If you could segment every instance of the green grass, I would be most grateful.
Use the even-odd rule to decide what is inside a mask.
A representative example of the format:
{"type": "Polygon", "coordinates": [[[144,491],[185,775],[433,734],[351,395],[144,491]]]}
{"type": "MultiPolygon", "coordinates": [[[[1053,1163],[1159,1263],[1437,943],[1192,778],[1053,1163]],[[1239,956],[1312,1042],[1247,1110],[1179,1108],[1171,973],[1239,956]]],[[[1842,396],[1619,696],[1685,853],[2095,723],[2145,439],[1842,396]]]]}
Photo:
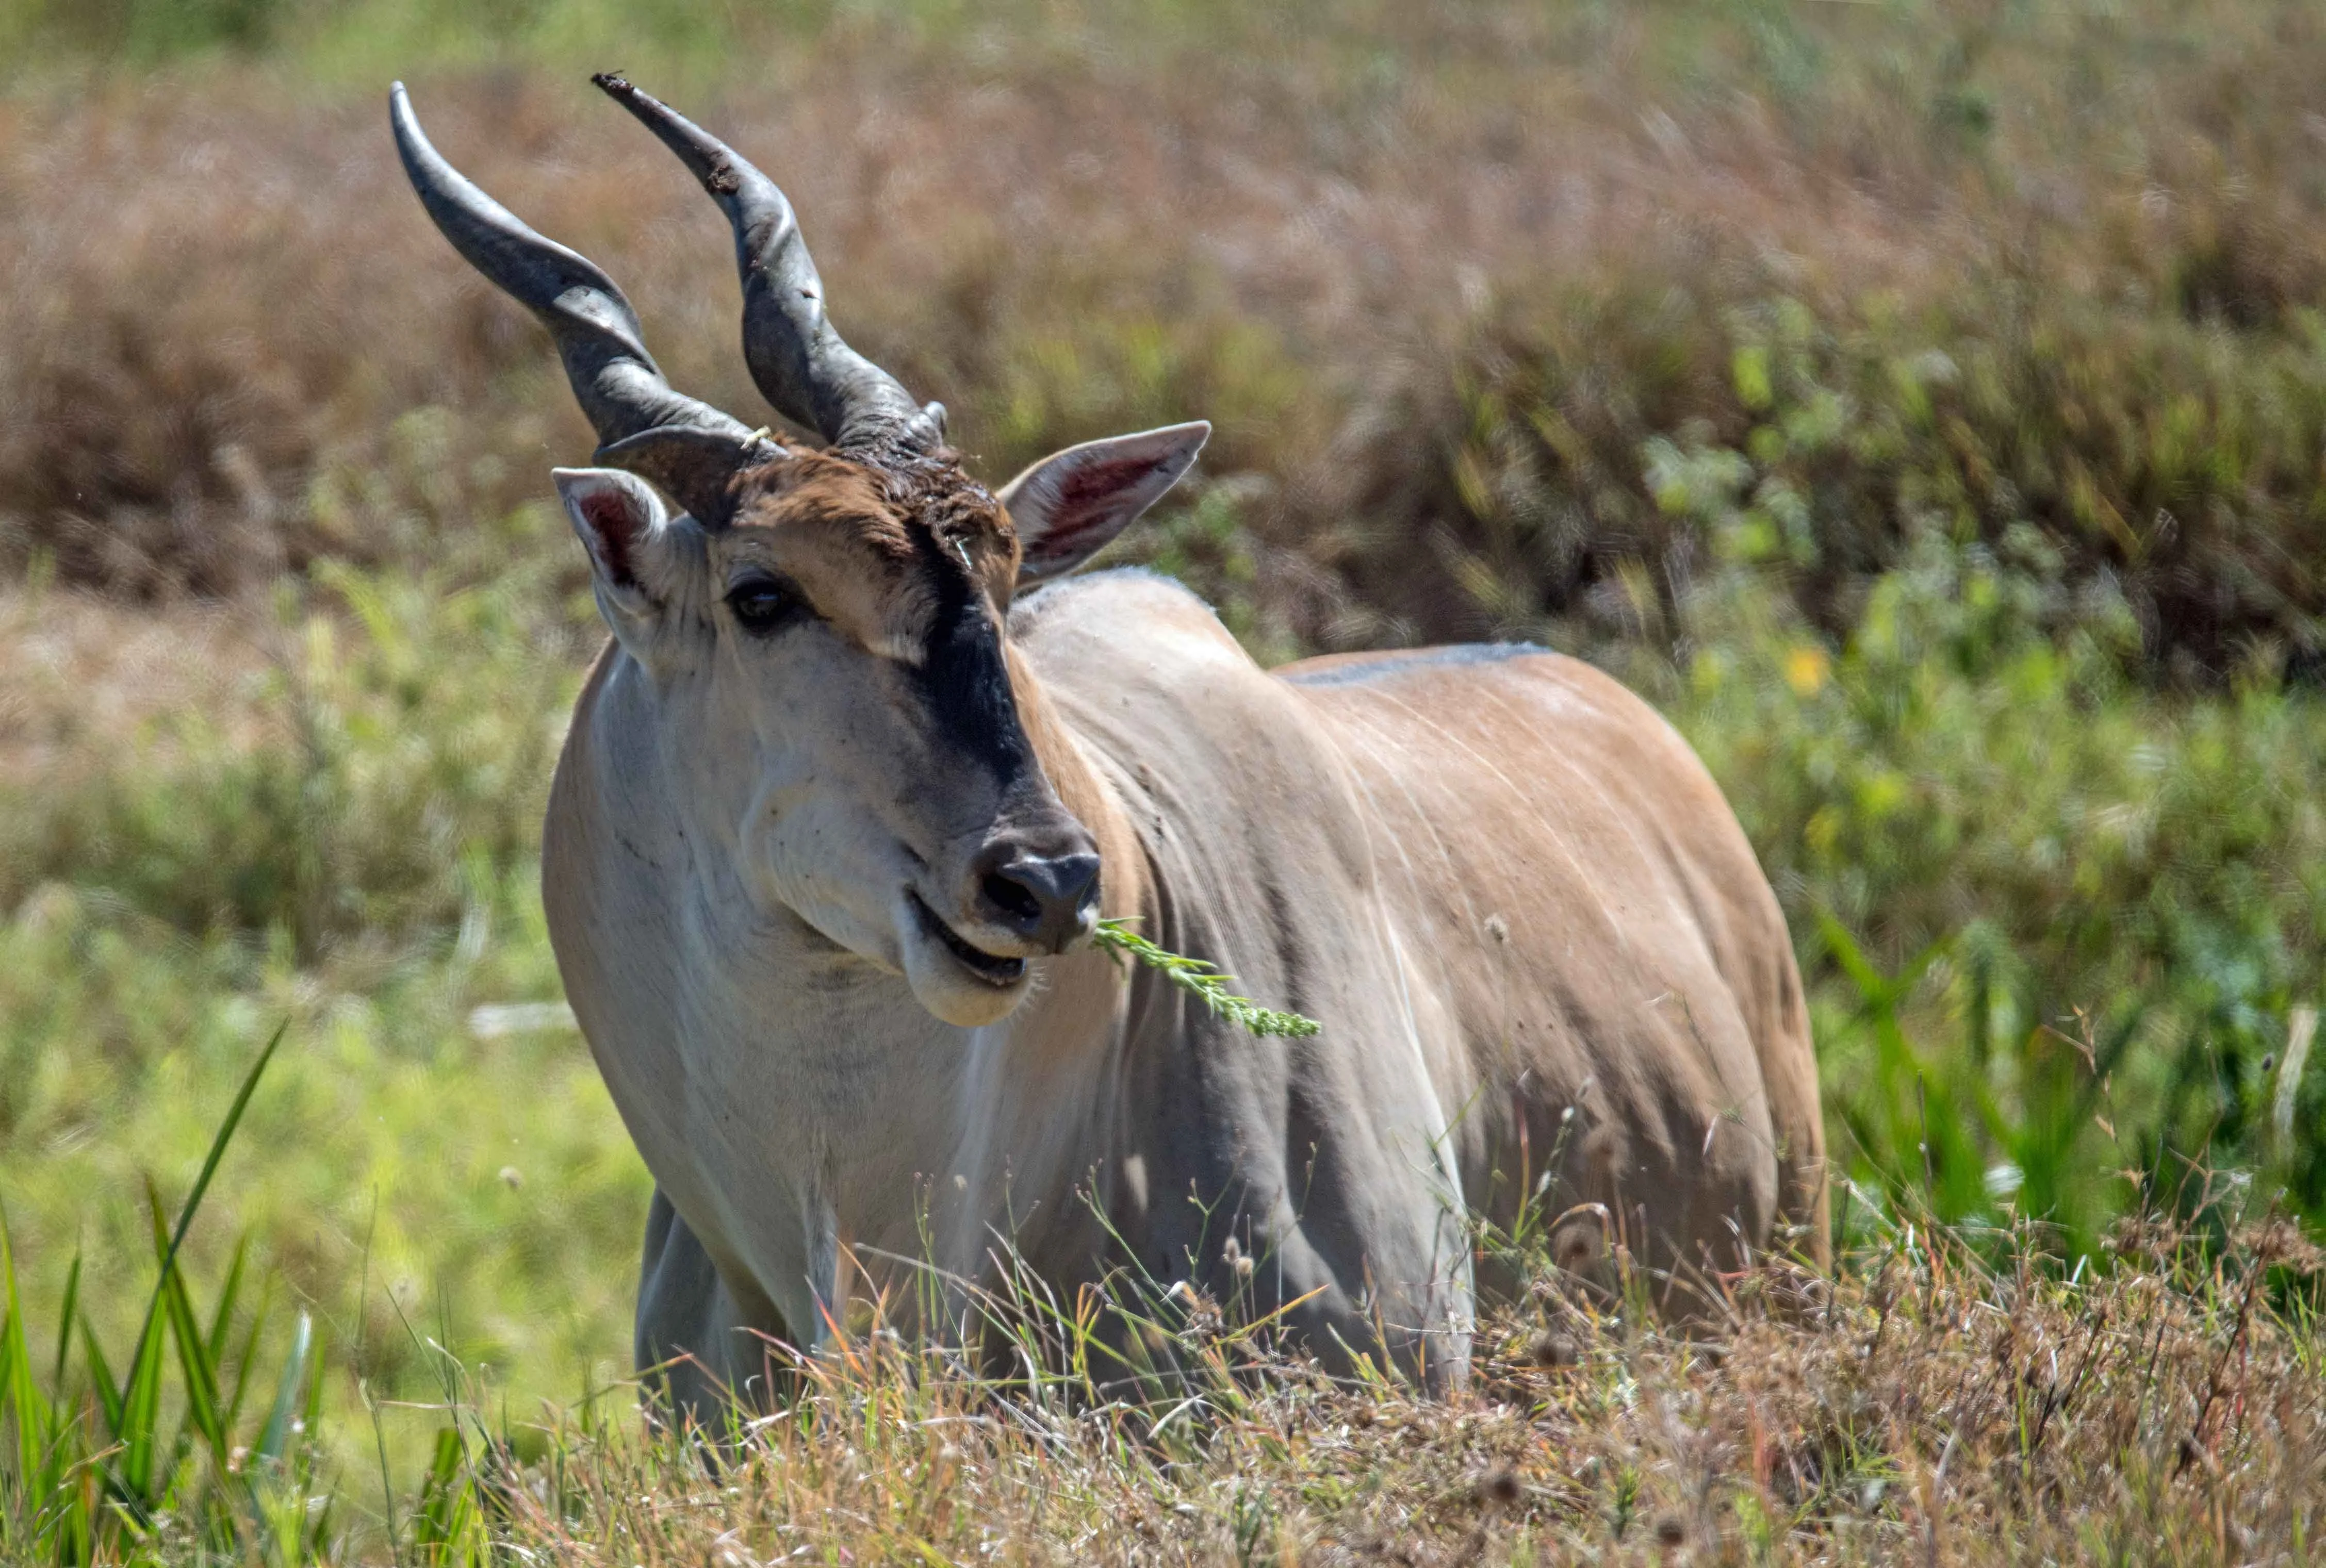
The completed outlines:
{"type": "Polygon", "coordinates": [[[2313,1133],[2326,1111],[2326,1082],[2311,1061],[2280,1075],[2296,1009],[2321,996],[2326,951],[2326,698],[2264,673],[2219,695],[2161,694],[2129,679],[2102,635],[2046,633],[2057,565],[2027,539],[2030,560],[1932,541],[1875,587],[1860,626],[1837,647],[1751,575],[1716,579],[1694,608],[1696,650],[1678,667],[1627,661],[1633,677],[1660,693],[1726,789],[1791,914],[1811,992],[1833,1147],[1871,1188],[1916,1187],[1948,1220],[2033,1215],[2059,1224],[2080,1251],[2126,1207],[2194,1200],[2196,1166],[2245,1170],[2314,1222],[2326,1218],[2326,1155],[2313,1133]],[[2291,1137],[2271,1130],[2279,1097],[2296,1106],[2291,1137]]]}
{"type": "Polygon", "coordinates": [[[1621,1248],[1596,1284],[1552,1266],[1537,1225],[1527,1246],[1482,1233],[1526,1287],[1480,1323],[1468,1397],[1436,1398],[1370,1367],[1335,1381],[1302,1359],[1248,1303],[1118,1276],[1062,1301],[1022,1266],[969,1295],[982,1349],[902,1340],[886,1327],[889,1301],[863,1302],[819,1355],[769,1349],[796,1380],[786,1409],[708,1434],[644,1427],[589,1400],[527,1421],[432,1340],[431,1442],[399,1475],[381,1425],[387,1401],[367,1381],[329,1415],[372,1424],[377,1469],[332,1462],[321,1344],[302,1311],[277,1362],[261,1351],[268,1306],[246,1310],[240,1248],[204,1322],[178,1251],[280,1037],[252,1065],[171,1231],[151,1195],[155,1285],[120,1382],[79,1304],[79,1267],[63,1285],[50,1364],[0,1229],[0,1550],[26,1563],[601,1561],[1335,1561],[1387,1554],[1422,1562],[1667,1561],[1677,1548],[1752,1561],[2028,1560],[2235,1562],[2304,1552],[2326,1511],[2316,1287],[2326,1257],[2289,1225],[2230,1202],[2205,1205],[2212,1241],[2164,1220],[2118,1227],[2103,1266],[2063,1280],[2039,1228],[1969,1237],[1921,1211],[1872,1220],[1828,1278],[1778,1255],[1726,1279],[1726,1332],[1711,1344],[1659,1329],[1621,1248]]]}
{"type": "Polygon", "coordinates": [[[53,1297],[78,1251],[88,1315],[108,1336],[132,1334],[144,1183],[190,1180],[240,1067],[286,1018],[286,1044],[245,1118],[243,1155],[257,1170],[219,1198],[188,1242],[188,1265],[215,1276],[243,1238],[287,1303],[312,1314],[328,1341],[340,1395],[362,1380],[391,1400],[429,1387],[428,1355],[415,1323],[521,1398],[572,1400],[626,1372],[630,1269],[647,1183],[584,1049],[569,1025],[478,1031],[476,1008],[550,1001],[559,995],[536,895],[537,815],[562,718],[578,681],[569,607],[543,580],[517,571],[492,590],[354,577],[283,605],[274,660],[243,684],[247,713],[164,715],[89,776],[9,801],[14,917],[0,927],[0,1126],[19,1266],[36,1298],[53,1297]]]}
{"type": "Polygon", "coordinates": [[[118,1380],[81,1299],[81,1259],[76,1256],[54,1316],[55,1356],[44,1371],[33,1360],[32,1317],[20,1286],[5,1216],[0,1216],[0,1397],[15,1441],[5,1474],[0,1542],[17,1560],[91,1563],[173,1549],[238,1556],[250,1548],[288,1562],[313,1556],[332,1536],[328,1496],[317,1493],[312,1441],[323,1398],[322,1350],[309,1313],[298,1313],[269,1397],[257,1354],[269,1313],[266,1300],[241,1313],[247,1252],[239,1246],[209,1313],[199,1311],[180,1261],[184,1239],[260,1079],[284,1037],[280,1029],[257,1055],[219,1127],[173,1227],[166,1224],[159,1190],[147,1186],[156,1280],[118,1380]],[[180,1421],[165,1438],[165,1383],[180,1421]],[[174,1346],[178,1376],[170,1380],[166,1366],[174,1346]],[[68,1380],[78,1340],[79,1377],[68,1380]]]}

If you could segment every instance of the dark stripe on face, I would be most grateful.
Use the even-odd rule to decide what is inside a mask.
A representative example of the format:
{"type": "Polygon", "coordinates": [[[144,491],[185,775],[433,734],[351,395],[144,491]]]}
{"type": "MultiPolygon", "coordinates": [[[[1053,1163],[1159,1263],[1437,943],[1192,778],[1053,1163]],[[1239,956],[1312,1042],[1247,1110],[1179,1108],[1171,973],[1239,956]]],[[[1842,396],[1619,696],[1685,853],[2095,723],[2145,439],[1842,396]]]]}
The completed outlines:
{"type": "Polygon", "coordinates": [[[915,530],[924,555],[923,567],[938,586],[938,599],[922,663],[913,676],[928,705],[935,732],[947,748],[985,769],[998,781],[1011,782],[1037,766],[1018,718],[1000,632],[985,596],[973,590],[964,564],[940,554],[944,548],[925,532],[915,530]]]}

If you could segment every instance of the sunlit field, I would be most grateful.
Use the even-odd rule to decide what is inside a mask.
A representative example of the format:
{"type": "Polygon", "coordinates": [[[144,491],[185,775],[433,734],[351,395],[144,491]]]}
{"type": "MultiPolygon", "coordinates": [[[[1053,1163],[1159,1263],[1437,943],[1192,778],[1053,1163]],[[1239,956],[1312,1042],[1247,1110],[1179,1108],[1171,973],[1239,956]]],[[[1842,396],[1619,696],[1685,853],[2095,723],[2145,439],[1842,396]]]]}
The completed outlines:
{"type": "Polygon", "coordinates": [[[1683,0],[1523,6],[437,4],[437,0],[0,0],[0,1186],[10,1276],[0,1337],[0,1555],[14,1560],[808,1562],[2309,1561],[2326,1510],[2319,1253],[2326,1211],[2326,12],[2304,0],[1683,0]],[[989,481],[1071,441],[1198,416],[1218,427],[1196,474],[1105,557],[1182,577],[1264,663],[1341,648],[1526,637],[1600,663],[1667,713],[1726,788],[1784,904],[1810,991],[1837,1177],[1833,1270],[1777,1257],[1736,1281],[1725,1330],[1660,1326],[1635,1280],[1596,1294],[1552,1270],[1536,1237],[1482,1235],[1533,1287],[1494,1309],[1464,1396],[1328,1383],[1232,1303],[1004,1293],[989,1315],[1028,1351],[1009,1379],[863,1323],[719,1470],[642,1425],[628,1381],[629,1317],[648,1181],[563,1010],[537,895],[539,819],[567,711],[601,633],[546,470],[590,450],[544,334],[442,244],[395,167],[384,93],[404,79],[442,148],[522,215],[619,278],[675,382],[753,419],[725,227],[665,153],[586,85],[613,66],[716,127],[790,190],[851,340],[952,411],[954,434],[989,481]],[[1177,1342],[1198,1372],[1128,1394],[1088,1363],[1105,1313],[1177,1342]]]}

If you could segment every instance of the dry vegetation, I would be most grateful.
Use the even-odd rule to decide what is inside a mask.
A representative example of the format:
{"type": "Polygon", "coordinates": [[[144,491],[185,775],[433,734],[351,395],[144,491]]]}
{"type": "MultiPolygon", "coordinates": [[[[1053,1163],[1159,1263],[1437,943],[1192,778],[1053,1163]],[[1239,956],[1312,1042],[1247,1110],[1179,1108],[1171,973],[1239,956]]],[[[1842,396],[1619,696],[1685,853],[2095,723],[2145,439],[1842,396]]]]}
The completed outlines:
{"type": "Polygon", "coordinates": [[[2308,1309],[2275,1293],[2321,1262],[2298,1231],[2282,1222],[2253,1227],[2217,1251],[2165,1229],[2127,1227],[2109,1246],[2113,1268],[2100,1283],[2062,1285],[2033,1230],[1974,1246],[1908,1226],[1828,1280],[1773,1258],[1730,1281],[1732,1320],[1715,1339],[1692,1341],[1644,1327],[1637,1304],[1547,1276],[1485,1324],[1470,1392],[1428,1402],[1395,1385],[1335,1385],[1201,1298],[1184,1312],[1131,1311],[1185,1359],[1185,1378],[1128,1402],[1103,1390],[1121,1378],[1086,1331],[1120,1304],[1091,1293],[1068,1314],[1034,1292],[988,1307],[1022,1349],[1019,1376],[1001,1384],[968,1375],[955,1357],[907,1348],[870,1321],[823,1358],[800,1363],[800,1397],[786,1413],[746,1426],[715,1470],[687,1448],[583,1422],[515,1431],[470,1410],[462,1436],[442,1448],[437,1525],[420,1540],[451,1559],[499,1550],[574,1563],[966,1562],[1470,1564],[1484,1563],[2296,1563],[2307,1560],[2326,1509],[2326,1389],[2308,1309]]]}
{"type": "MultiPolygon", "coordinates": [[[[102,1398],[51,1403],[37,1390],[22,1316],[0,1323],[0,1400],[26,1440],[0,1486],[0,1540],[24,1562],[539,1563],[1016,1563],[1277,1564],[2051,1563],[2303,1563],[2326,1517],[2326,1395],[2316,1317],[2326,1255],[2275,1211],[2241,1223],[2238,1182],[2196,1205],[2200,1228],[2130,1221],[2065,1279],[2043,1226],[1966,1235],[1921,1218],[1865,1228],[1870,1246],[1828,1274],[1772,1254],[1720,1280],[1720,1312],[1689,1335],[1658,1320],[1622,1248],[1582,1276],[1552,1267],[1540,1245],[1478,1238],[1523,1285],[1480,1323],[1466,1385],[1433,1398],[1391,1377],[1327,1378],[1235,1299],[1120,1275],[1063,1302],[997,1248],[999,1288],[958,1294],[975,1348],[899,1336],[868,1298],[813,1356],[770,1342],[768,1381],[787,1392],[773,1413],[736,1412],[711,1433],[642,1424],[611,1389],[529,1421],[461,1360],[405,1322],[436,1391],[413,1406],[438,1424],[414,1486],[401,1490],[382,1445],[375,1488],[319,1441],[324,1352],[302,1313],[270,1399],[255,1322],[240,1350],[242,1257],[209,1310],[170,1269],[118,1390],[89,1349],[102,1398]],[[160,1391],[174,1341],[181,1433],[164,1443],[160,1391]]],[[[14,1306],[16,1280],[0,1243],[0,1278],[14,1306]]],[[[171,1245],[157,1205],[154,1248],[171,1245]]]]}
{"type": "MultiPolygon", "coordinates": [[[[1280,645],[1374,643],[1573,625],[1637,634],[1702,565],[1703,542],[1654,495],[1637,459],[1649,437],[1739,449],[1756,424],[1840,423],[1753,458],[1809,502],[1802,598],[1830,630],[1847,625],[1863,584],[1931,525],[1991,539],[2030,517],[2141,613],[2150,657],[2218,673],[2257,636],[2315,658],[2326,599],[2326,395],[2312,361],[2326,276],[2326,22],[2292,0],[2203,7],[1701,8],[1661,19],[1628,6],[1214,18],[1202,44],[1154,23],[1066,33],[838,28],[812,47],[776,33],[751,72],[686,70],[680,97],[790,183],[858,337],[915,385],[954,404],[965,441],[997,477],[1061,441],[1200,409],[1222,427],[1208,463],[1251,530],[1251,598],[1280,645]]],[[[136,592],[231,590],[325,554],[383,560],[537,495],[540,463],[581,443],[530,323],[462,270],[418,216],[382,138],[377,90],[323,90],[277,70],[216,64],[173,77],[92,78],[0,104],[0,294],[14,329],[0,345],[0,515],[13,556],[50,551],[63,580],[136,592]]],[[[656,147],[566,76],[417,73],[419,100],[444,144],[535,224],[603,260],[641,303],[655,346],[687,385],[741,411],[757,407],[733,355],[732,289],[715,218],[656,147]]]]}

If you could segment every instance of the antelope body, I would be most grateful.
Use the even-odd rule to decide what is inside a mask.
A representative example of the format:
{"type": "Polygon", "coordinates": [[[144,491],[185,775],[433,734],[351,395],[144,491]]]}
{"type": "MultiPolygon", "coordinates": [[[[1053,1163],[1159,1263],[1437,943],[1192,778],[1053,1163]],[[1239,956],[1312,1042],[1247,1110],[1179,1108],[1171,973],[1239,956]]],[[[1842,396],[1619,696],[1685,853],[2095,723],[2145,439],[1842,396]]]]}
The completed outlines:
{"type": "Polygon", "coordinates": [[[1276,1306],[1328,1362],[1381,1354],[1439,1386],[1462,1378],[1475,1295],[1469,1219],[1511,1226],[1527,1203],[1575,1211],[1572,1262],[1616,1239],[1671,1284],[1700,1289],[1791,1218],[1824,1245],[1823,1135],[1801,989],[1778,905],[1720,793],[1676,732],[1614,682],[1573,660],[1512,645],[1338,656],[1261,671],[1191,594],[1139,571],[1062,578],[1123,529],[1192,464],[1208,427],[1190,424],[1067,449],[990,496],[944,444],[943,418],[839,339],[787,202],[758,169],[626,81],[598,79],[692,168],[732,221],[745,288],[745,357],[770,403],[826,447],[755,431],[666,385],[611,280],[497,206],[434,153],[397,88],[392,113],[408,172],[446,237],[550,326],[609,466],[556,473],[613,636],[579,700],[544,824],[544,888],[555,953],[581,1025],[656,1184],[643,1257],[636,1351],[642,1366],[680,1359],[673,1391],[689,1407],[756,1381],[769,1338],[812,1346],[833,1332],[850,1290],[926,1261],[975,1282],[1005,1244],[1062,1293],[1119,1267],[1276,1306]],[[1242,990],[1322,1022],[1315,1038],[1251,1037],[1147,970],[1126,970],[1088,943],[1102,914],[1233,971],[1242,990]]]}

